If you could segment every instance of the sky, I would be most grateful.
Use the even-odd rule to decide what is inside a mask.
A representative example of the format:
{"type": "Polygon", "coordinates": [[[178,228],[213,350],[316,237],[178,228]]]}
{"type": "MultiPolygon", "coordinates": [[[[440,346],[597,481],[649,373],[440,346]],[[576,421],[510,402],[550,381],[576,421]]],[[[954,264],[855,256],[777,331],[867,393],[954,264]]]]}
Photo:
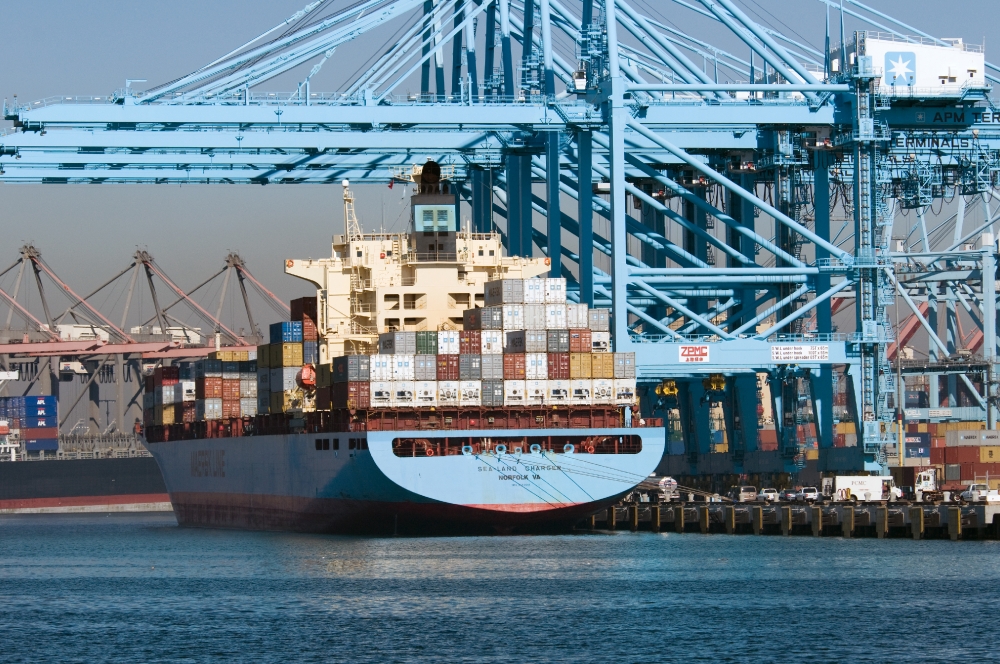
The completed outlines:
{"type": "MultiPolygon", "coordinates": [[[[81,293],[95,287],[126,266],[137,247],[146,248],[181,286],[191,287],[221,267],[226,252],[239,251],[257,277],[283,299],[309,294],[308,284],[282,274],[283,258],[328,257],[330,236],[344,229],[340,186],[160,185],[45,186],[0,184],[0,270],[14,261],[21,243],[35,243],[50,266],[81,293]]],[[[0,1],[3,30],[0,51],[0,96],[28,101],[54,95],[105,95],[123,86],[126,78],[148,78],[148,87],[193,71],[285,19],[306,4],[306,0],[130,0],[34,0],[28,2],[0,1]]],[[[940,37],[961,37],[973,43],[986,42],[989,61],[991,43],[1000,44],[992,3],[957,0],[948,3],[924,0],[871,0],[871,6],[940,37]]],[[[796,38],[822,48],[824,8],[817,0],[740,0],[747,12],[796,38]]],[[[358,214],[365,228],[405,229],[407,200],[403,189],[371,185],[357,188],[358,214]]],[[[342,89],[351,75],[378,53],[395,27],[338,50],[335,66],[327,66],[313,81],[313,91],[342,89]]],[[[635,0],[636,7],[680,28],[689,29],[736,53],[744,53],[746,47],[669,0],[635,0]]],[[[294,89],[294,76],[261,89],[294,89]]]]}

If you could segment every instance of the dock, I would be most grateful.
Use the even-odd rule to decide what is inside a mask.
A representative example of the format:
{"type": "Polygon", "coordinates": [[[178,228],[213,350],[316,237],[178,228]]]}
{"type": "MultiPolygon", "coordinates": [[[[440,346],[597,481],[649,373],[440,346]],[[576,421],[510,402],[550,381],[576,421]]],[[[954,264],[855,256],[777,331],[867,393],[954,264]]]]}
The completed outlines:
{"type": "Polygon", "coordinates": [[[1000,505],[992,504],[849,503],[795,504],[769,504],[753,503],[731,504],[711,502],[622,503],[595,514],[578,526],[585,530],[622,530],[682,533],[832,537],[853,537],[971,540],[1000,540],[1000,505]]]}

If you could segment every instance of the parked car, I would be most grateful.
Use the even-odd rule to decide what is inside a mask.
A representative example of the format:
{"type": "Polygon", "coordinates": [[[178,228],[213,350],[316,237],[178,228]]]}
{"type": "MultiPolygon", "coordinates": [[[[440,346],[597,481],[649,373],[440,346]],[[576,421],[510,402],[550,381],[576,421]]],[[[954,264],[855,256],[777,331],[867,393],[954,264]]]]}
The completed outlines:
{"type": "Polygon", "coordinates": [[[769,502],[774,502],[780,500],[779,492],[773,488],[762,488],[760,492],[759,491],[757,495],[757,499],[769,502]]]}
{"type": "Polygon", "coordinates": [[[797,494],[796,498],[801,501],[808,502],[812,502],[823,499],[819,491],[816,487],[803,487],[797,494]]]}
{"type": "Polygon", "coordinates": [[[747,485],[739,486],[738,499],[737,497],[738,502],[752,502],[757,500],[758,495],[756,487],[747,485]]]}
{"type": "Polygon", "coordinates": [[[797,499],[798,493],[796,489],[792,488],[788,488],[781,491],[779,495],[779,499],[785,501],[793,501],[797,499]]]}

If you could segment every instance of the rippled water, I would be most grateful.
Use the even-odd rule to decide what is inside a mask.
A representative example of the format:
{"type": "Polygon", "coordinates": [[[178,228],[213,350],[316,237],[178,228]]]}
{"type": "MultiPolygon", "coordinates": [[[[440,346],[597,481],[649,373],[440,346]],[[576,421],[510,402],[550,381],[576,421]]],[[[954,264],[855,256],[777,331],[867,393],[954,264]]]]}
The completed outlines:
{"type": "Polygon", "coordinates": [[[540,662],[683,662],[998,661],[995,617],[1000,598],[1000,542],[856,540],[711,535],[631,533],[533,537],[378,539],[181,529],[170,514],[0,517],[0,661],[174,661],[391,662],[395,661],[540,662]]]}

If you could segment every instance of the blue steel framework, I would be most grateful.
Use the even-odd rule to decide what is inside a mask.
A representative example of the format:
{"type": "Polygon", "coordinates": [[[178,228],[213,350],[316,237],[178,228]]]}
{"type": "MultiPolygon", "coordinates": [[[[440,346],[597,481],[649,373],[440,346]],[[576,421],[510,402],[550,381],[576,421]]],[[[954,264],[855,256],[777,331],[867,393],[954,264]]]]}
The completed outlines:
{"type": "Polygon", "coordinates": [[[611,308],[616,350],[636,352],[640,383],[648,388],[670,378],[679,388],[665,406],[678,407],[692,472],[709,450],[708,404],[725,402],[733,472],[743,472],[745,455],[758,450],[757,373],[769,375],[782,462],[791,470],[799,453],[794,428],[799,379],[807,377],[821,445],[820,469],[884,468],[892,411],[886,397],[898,389],[885,350],[895,334],[886,312],[898,292],[928,332],[936,354],[955,352],[953,322],[958,302],[981,325],[988,390],[984,396],[963,378],[995,424],[991,369],[996,352],[993,242],[964,246],[992,229],[992,219],[965,235],[960,204],[953,245],[936,251],[923,225],[921,252],[891,251],[894,209],[920,209],[949,194],[990,196],[1000,167],[986,86],[943,95],[887,92],[865,48],[867,32],[844,38],[845,14],[900,39],[938,40],[854,0],[839,8],[841,44],[831,48],[828,1],[825,54],[750,20],[732,0],[672,1],[669,8],[716,20],[750,51],[747,60],[662,23],[624,0],[394,0],[367,0],[342,10],[323,0],[195,72],[140,93],[127,86],[108,97],[56,97],[24,104],[4,101],[4,115],[15,127],[0,137],[0,179],[6,182],[87,183],[291,183],[388,182],[394,169],[430,156],[456,167],[459,195],[470,203],[474,230],[488,230],[502,216],[508,252],[528,256],[536,246],[551,258],[552,274],[570,277],[582,302],[611,308]],[[341,45],[394,21],[403,34],[340,94],[313,92],[310,82],[341,45]],[[855,448],[833,449],[833,370],[846,364],[859,443],[855,448]],[[935,301],[941,293],[950,307],[947,344],[913,300],[935,301]],[[312,65],[293,93],[259,93],[259,86],[275,76],[312,65]],[[856,327],[848,333],[833,330],[833,302],[854,298],[856,327]],[[853,244],[831,238],[831,209],[853,212],[853,244]],[[915,120],[918,109],[952,112],[939,129],[915,120]],[[452,44],[450,89],[446,91],[445,52],[452,44]],[[832,203],[831,192],[849,193],[850,205],[832,203]],[[548,218],[543,232],[532,225],[534,214],[548,218]],[[400,94],[419,75],[420,91],[400,94]],[[705,379],[714,374],[729,376],[724,384],[705,379]],[[575,198],[575,212],[561,204],[575,198]]]}

